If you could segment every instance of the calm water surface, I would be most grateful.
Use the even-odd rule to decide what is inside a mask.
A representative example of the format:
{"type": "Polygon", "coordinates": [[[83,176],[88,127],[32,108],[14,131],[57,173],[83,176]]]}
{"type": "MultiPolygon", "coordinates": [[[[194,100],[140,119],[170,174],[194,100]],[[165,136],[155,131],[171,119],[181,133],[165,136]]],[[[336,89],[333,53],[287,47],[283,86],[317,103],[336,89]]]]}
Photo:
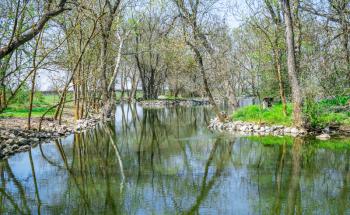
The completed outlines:
{"type": "Polygon", "coordinates": [[[135,106],[124,105],[117,108],[117,116],[115,123],[99,127],[86,133],[70,136],[60,141],[40,145],[27,152],[18,154],[8,159],[0,162],[0,213],[9,214],[350,214],[350,139],[342,139],[323,142],[310,139],[267,137],[242,137],[225,134],[216,134],[209,131],[206,127],[211,116],[210,111],[204,107],[157,109],[145,109],[135,106]]]}

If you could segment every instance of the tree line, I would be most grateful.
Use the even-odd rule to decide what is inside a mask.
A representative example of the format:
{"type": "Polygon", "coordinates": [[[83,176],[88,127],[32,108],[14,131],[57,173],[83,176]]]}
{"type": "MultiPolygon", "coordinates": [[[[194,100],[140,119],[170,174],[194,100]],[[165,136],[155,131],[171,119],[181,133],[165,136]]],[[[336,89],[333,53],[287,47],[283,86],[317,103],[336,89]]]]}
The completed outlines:
{"type": "Polygon", "coordinates": [[[278,97],[283,105],[283,112],[287,114],[287,102],[292,102],[294,124],[300,128],[305,123],[302,114],[303,103],[305,99],[347,94],[350,86],[349,15],[349,0],[247,0],[234,2],[223,0],[74,0],[45,0],[41,1],[5,0],[0,2],[0,114],[8,107],[21,89],[26,86],[28,90],[29,108],[28,127],[30,127],[31,111],[40,72],[50,77],[60,97],[59,103],[55,105],[54,119],[59,120],[68,101],[67,94],[73,91],[74,113],[76,119],[85,118],[89,112],[100,112],[104,118],[110,118],[114,113],[117,85],[122,89],[122,94],[130,102],[135,100],[137,89],[142,89],[144,99],[156,99],[160,94],[169,93],[173,96],[202,96],[208,98],[218,116],[222,118],[216,98],[226,99],[235,109],[239,106],[238,98],[245,95],[263,97],[278,97]],[[237,27],[228,21],[227,16],[235,17],[239,22],[237,27]]]}

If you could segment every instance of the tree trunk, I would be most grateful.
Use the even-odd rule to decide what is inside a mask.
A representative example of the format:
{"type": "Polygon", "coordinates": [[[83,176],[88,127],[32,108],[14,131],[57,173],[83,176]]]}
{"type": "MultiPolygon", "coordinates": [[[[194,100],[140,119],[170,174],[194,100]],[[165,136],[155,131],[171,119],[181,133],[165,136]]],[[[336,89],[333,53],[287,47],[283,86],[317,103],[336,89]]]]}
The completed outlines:
{"type": "Polygon", "coordinates": [[[341,23],[343,31],[342,42],[345,55],[346,68],[347,82],[347,87],[350,87],[350,58],[349,43],[349,39],[348,26],[347,22],[343,20],[343,17],[341,20],[341,23]]]}
{"type": "Polygon", "coordinates": [[[302,102],[301,91],[298,80],[297,75],[296,66],[294,38],[293,23],[291,15],[290,4],[289,0],[281,0],[284,12],[284,16],[286,28],[286,33],[287,57],[288,75],[292,90],[293,115],[293,122],[294,126],[299,127],[303,127],[304,123],[302,117],[302,102]]]}
{"type": "Polygon", "coordinates": [[[35,70],[33,74],[31,90],[30,94],[29,109],[27,125],[27,129],[30,130],[31,128],[31,120],[33,105],[34,95],[35,89],[36,75],[37,71],[35,70]]]}
{"type": "Polygon", "coordinates": [[[285,93],[284,87],[284,83],[282,79],[281,68],[281,63],[282,65],[281,58],[281,52],[280,50],[276,50],[274,54],[275,60],[274,65],[275,63],[275,69],[279,85],[279,92],[282,104],[283,112],[284,116],[287,116],[287,105],[285,93]]]}
{"type": "Polygon", "coordinates": [[[229,103],[233,109],[234,110],[235,110],[239,107],[239,103],[237,99],[236,95],[233,88],[228,80],[227,80],[225,84],[226,86],[226,90],[227,94],[226,96],[229,102],[229,103]]]}
{"type": "Polygon", "coordinates": [[[2,113],[6,107],[6,90],[5,79],[6,71],[6,67],[4,66],[0,63],[1,78],[0,93],[0,113],[2,113]]]}
{"type": "Polygon", "coordinates": [[[137,76],[136,72],[134,72],[132,80],[132,84],[129,96],[129,102],[133,101],[131,100],[136,100],[137,84],[138,86],[139,78],[135,76],[137,76]]]}
{"type": "Polygon", "coordinates": [[[203,62],[203,58],[199,50],[192,44],[190,44],[190,45],[196,56],[196,60],[199,66],[203,81],[204,87],[204,89],[208,97],[210,103],[213,107],[214,112],[221,122],[222,122],[225,120],[221,113],[220,112],[219,107],[218,107],[210,90],[207,78],[205,72],[204,64],[203,62]]]}

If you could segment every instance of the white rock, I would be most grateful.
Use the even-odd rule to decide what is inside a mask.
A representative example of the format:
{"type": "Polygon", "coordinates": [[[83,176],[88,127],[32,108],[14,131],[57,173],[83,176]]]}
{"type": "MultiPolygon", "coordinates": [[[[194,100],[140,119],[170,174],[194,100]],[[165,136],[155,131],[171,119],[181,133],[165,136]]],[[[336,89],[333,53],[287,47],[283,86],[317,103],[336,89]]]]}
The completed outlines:
{"type": "Polygon", "coordinates": [[[298,134],[299,132],[300,131],[296,128],[292,128],[290,132],[293,134],[298,134]]]}
{"type": "Polygon", "coordinates": [[[284,133],[291,133],[291,128],[287,127],[285,128],[284,129],[284,133]]]}
{"type": "Polygon", "coordinates": [[[329,134],[322,134],[315,137],[318,139],[323,140],[327,140],[331,138],[329,134]]]}

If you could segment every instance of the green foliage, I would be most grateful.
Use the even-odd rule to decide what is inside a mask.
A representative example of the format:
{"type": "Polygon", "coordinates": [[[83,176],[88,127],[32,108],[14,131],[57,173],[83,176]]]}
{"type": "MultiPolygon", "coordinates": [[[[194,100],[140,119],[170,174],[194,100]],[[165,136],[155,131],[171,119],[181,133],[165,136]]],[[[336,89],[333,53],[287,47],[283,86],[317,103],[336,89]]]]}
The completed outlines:
{"type": "Polygon", "coordinates": [[[316,127],[320,122],[319,115],[320,115],[320,111],[319,104],[313,101],[313,99],[307,98],[305,103],[303,113],[304,111],[304,115],[312,127],[316,127]]]}
{"type": "Polygon", "coordinates": [[[22,86],[18,91],[16,95],[12,101],[13,104],[22,104],[26,103],[29,99],[29,90],[27,86],[22,86]]]}
{"type": "Polygon", "coordinates": [[[268,109],[261,109],[259,105],[253,105],[240,108],[240,109],[233,113],[233,117],[232,115],[233,120],[238,120],[250,122],[258,122],[270,124],[275,124],[286,125],[288,126],[292,124],[292,118],[291,116],[292,108],[290,104],[287,107],[287,116],[284,116],[283,112],[283,108],[282,104],[277,104],[272,107],[268,109]]]}
{"type": "Polygon", "coordinates": [[[312,127],[323,127],[327,125],[332,123],[345,124],[350,124],[350,111],[336,111],[336,108],[339,107],[346,106],[350,98],[349,96],[337,96],[330,99],[325,99],[315,103],[312,99],[306,99],[305,105],[303,111],[305,116],[312,127]]]}
{"type": "Polygon", "coordinates": [[[323,107],[342,106],[346,105],[349,100],[350,100],[350,96],[335,96],[334,98],[321,100],[319,103],[320,106],[323,107]]]}

